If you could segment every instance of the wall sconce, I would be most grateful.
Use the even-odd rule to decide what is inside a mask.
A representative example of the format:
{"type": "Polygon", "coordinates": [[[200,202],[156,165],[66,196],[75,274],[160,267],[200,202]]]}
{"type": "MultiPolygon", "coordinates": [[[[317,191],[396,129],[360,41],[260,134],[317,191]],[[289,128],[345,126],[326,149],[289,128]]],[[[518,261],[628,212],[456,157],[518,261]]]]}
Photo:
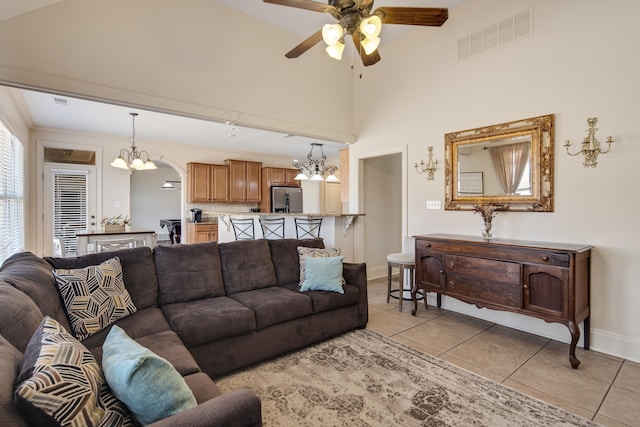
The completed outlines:
{"type": "Polygon", "coordinates": [[[419,164],[415,163],[414,167],[418,173],[422,173],[427,172],[427,180],[431,181],[434,180],[434,174],[437,169],[438,164],[438,160],[433,161],[433,146],[427,147],[428,151],[428,160],[426,164],[422,159],[419,164]]]}
{"type": "Polygon", "coordinates": [[[584,161],[583,163],[584,167],[596,167],[597,163],[597,158],[599,154],[605,154],[610,151],[611,143],[614,142],[611,136],[607,137],[606,143],[609,144],[606,151],[601,151],[600,144],[595,137],[597,118],[588,118],[587,121],[589,127],[587,130],[588,136],[585,137],[582,143],[582,149],[579,151],[573,154],[569,152],[569,147],[572,145],[568,139],[564,145],[566,147],[567,153],[571,156],[575,156],[582,153],[584,157],[584,161]]]}

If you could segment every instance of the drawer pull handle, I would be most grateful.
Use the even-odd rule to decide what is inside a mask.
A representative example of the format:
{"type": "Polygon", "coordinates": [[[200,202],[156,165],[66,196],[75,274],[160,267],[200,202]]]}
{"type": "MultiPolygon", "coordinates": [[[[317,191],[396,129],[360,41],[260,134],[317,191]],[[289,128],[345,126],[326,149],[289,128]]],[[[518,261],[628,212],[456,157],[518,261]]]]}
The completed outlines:
{"type": "Polygon", "coordinates": [[[540,258],[544,261],[548,261],[549,259],[549,257],[547,256],[543,256],[540,258]]]}
{"type": "Polygon", "coordinates": [[[528,285],[523,285],[523,289],[527,290],[528,289],[528,285]]]}
{"type": "Polygon", "coordinates": [[[515,274],[511,271],[507,271],[507,276],[509,277],[513,277],[514,275],[515,274]]]}
{"type": "Polygon", "coordinates": [[[425,243],[425,245],[423,246],[427,247],[431,247],[431,244],[429,243],[425,243]]]}
{"type": "Polygon", "coordinates": [[[455,265],[455,264],[452,260],[449,264],[450,267],[454,267],[455,265]]]}
{"type": "Polygon", "coordinates": [[[451,288],[452,287],[455,285],[455,282],[451,281],[449,281],[448,284],[451,288]]]}
{"type": "Polygon", "coordinates": [[[442,276],[444,274],[444,270],[439,270],[439,272],[442,276]]]}

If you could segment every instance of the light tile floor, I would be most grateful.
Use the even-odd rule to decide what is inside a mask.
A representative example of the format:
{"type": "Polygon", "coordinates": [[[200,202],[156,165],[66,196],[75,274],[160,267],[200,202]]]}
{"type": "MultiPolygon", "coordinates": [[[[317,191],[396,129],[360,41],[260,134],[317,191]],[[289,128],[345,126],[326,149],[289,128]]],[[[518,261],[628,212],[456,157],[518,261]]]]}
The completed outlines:
{"type": "Polygon", "coordinates": [[[398,299],[393,299],[386,303],[387,277],[369,281],[369,319],[368,328],[412,348],[442,359],[516,389],[524,393],[606,426],[640,426],[640,364],[582,348],[577,348],[577,355],[582,363],[577,370],[571,369],[568,358],[568,344],[552,340],[431,306],[426,311],[423,302],[419,304],[416,316],[411,316],[412,302],[404,301],[402,313],[398,309],[398,299]]]}

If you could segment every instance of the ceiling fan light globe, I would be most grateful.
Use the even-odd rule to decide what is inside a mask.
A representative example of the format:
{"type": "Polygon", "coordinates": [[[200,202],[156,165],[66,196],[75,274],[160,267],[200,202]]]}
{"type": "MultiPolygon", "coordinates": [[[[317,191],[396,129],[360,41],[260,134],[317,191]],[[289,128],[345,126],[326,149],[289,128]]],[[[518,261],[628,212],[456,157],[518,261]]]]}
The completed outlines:
{"type": "Polygon", "coordinates": [[[337,44],[329,46],[325,49],[328,55],[332,58],[337,60],[341,60],[342,59],[342,55],[345,47],[344,43],[337,43],[337,44]]]}
{"type": "Polygon", "coordinates": [[[110,165],[113,167],[123,169],[129,169],[129,167],[124,159],[120,156],[118,156],[110,165]]]}
{"type": "Polygon", "coordinates": [[[367,18],[362,19],[359,26],[360,32],[367,38],[375,38],[379,36],[381,32],[382,24],[381,20],[376,14],[367,18]]]}
{"type": "Polygon", "coordinates": [[[378,37],[374,37],[376,38],[365,38],[361,43],[362,46],[366,54],[369,55],[373,53],[378,47],[380,43],[380,38],[378,37]]]}
{"type": "Polygon", "coordinates": [[[326,44],[330,46],[336,45],[340,40],[344,34],[344,30],[342,26],[338,24],[324,24],[322,31],[322,37],[326,44]]]}

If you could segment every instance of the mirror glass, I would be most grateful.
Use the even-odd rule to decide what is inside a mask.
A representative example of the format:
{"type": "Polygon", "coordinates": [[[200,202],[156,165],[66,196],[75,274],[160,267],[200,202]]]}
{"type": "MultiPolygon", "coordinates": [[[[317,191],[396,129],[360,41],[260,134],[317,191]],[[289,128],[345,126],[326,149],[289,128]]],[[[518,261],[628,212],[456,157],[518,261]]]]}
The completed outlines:
{"type": "Polygon", "coordinates": [[[553,210],[553,114],[523,120],[445,134],[446,188],[445,210],[472,210],[474,205],[489,204],[503,204],[510,210],[535,211],[548,212],[553,210]]]}

